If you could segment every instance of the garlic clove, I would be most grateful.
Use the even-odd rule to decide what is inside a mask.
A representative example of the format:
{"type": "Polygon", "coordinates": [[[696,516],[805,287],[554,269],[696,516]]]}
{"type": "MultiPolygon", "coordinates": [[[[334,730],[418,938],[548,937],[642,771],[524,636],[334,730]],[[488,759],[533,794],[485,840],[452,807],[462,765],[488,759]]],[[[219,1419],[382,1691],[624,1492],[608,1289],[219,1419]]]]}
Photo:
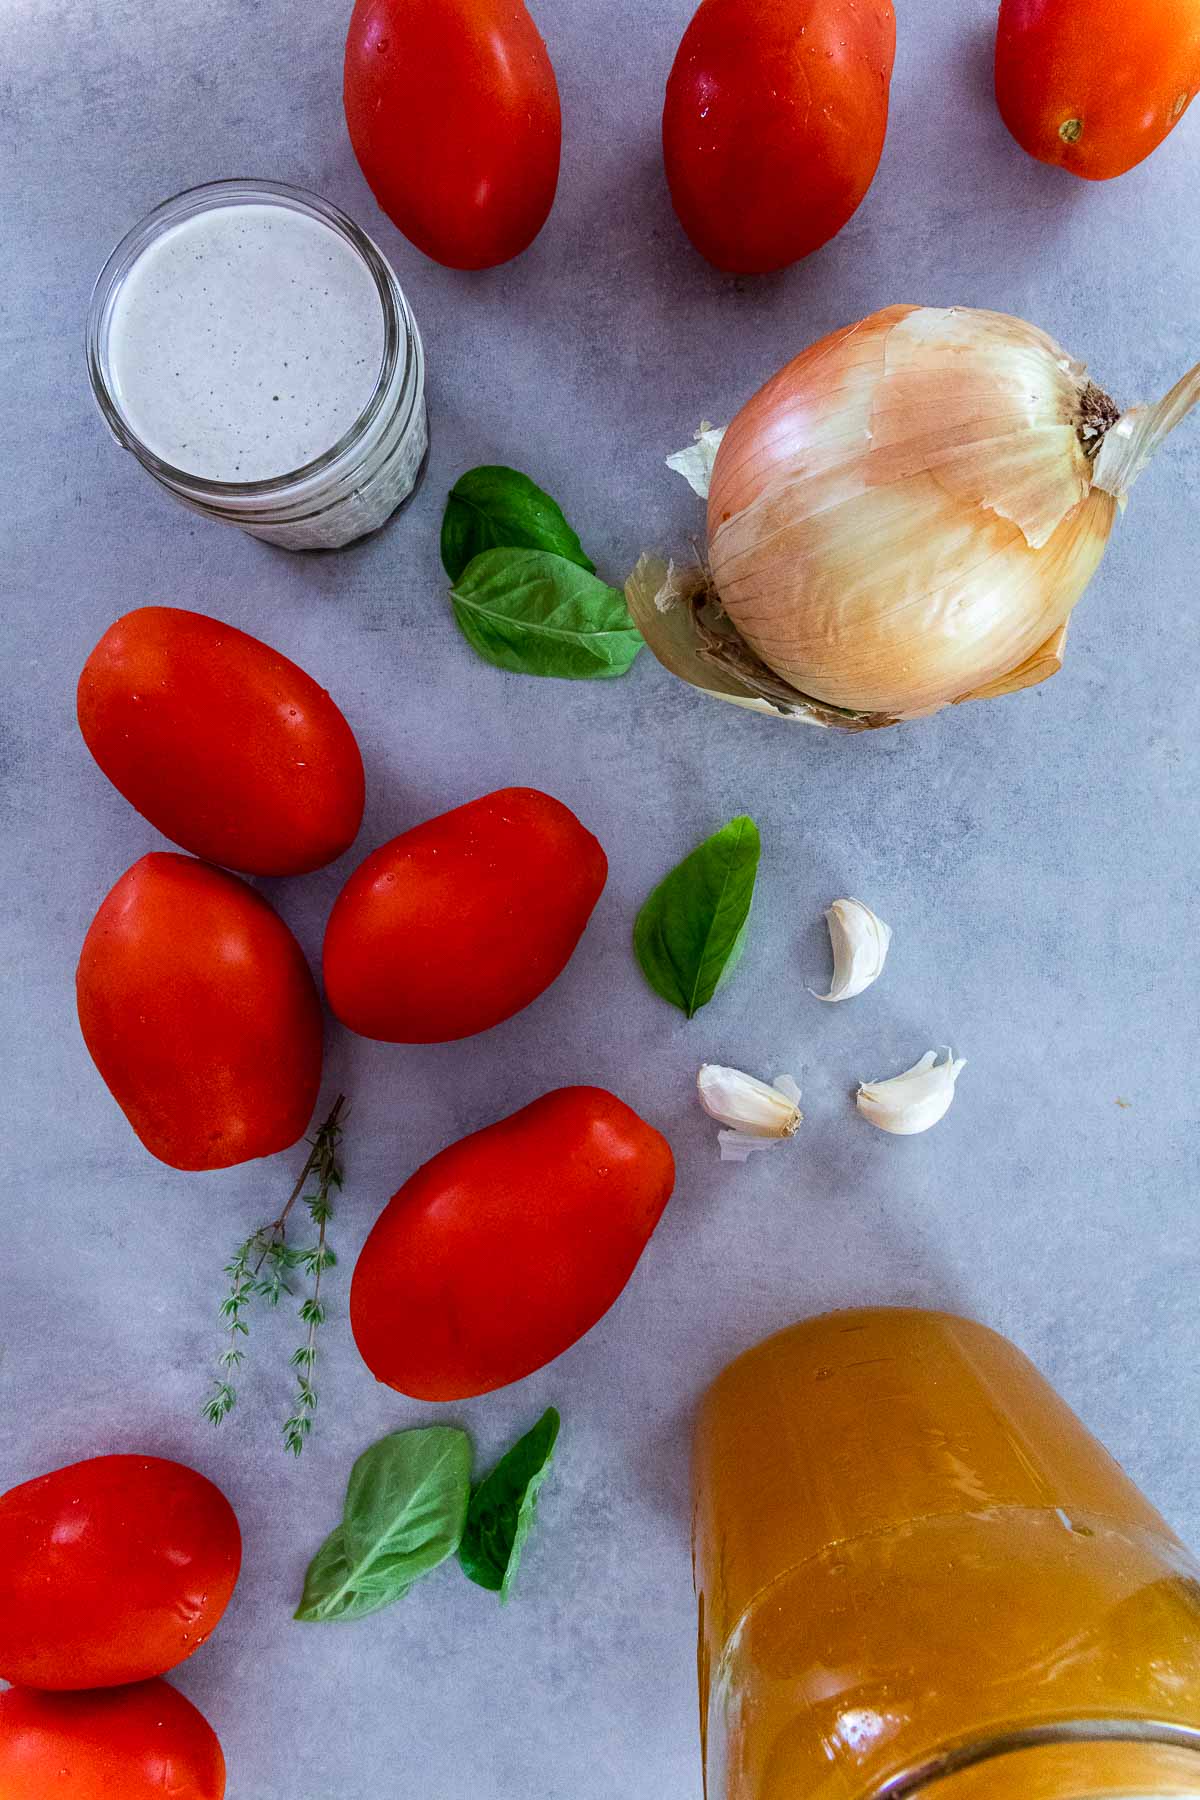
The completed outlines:
{"type": "Polygon", "coordinates": [[[826,912],[834,963],[830,993],[813,996],[824,1002],[838,1002],[858,996],[877,980],[884,967],[892,936],[891,928],[863,903],[854,899],[838,899],[826,912]]]}
{"type": "Polygon", "coordinates": [[[718,1133],[721,1161],[745,1161],[753,1150],[767,1147],[795,1136],[803,1116],[799,1109],[800,1089],[790,1075],[778,1075],[773,1085],[732,1068],[706,1064],[701,1067],[697,1079],[698,1096],[705,1111],[726,1129],[718,1133]]]}
{"type": "Polygon", "coordinates": [[[895,1135],[912,1135],[928,1130],[946,1114],[953,1100],[958,1076],[965,1065],[965,1059],[955,1059],[948,1049],[945,1061],[939,1064],[935,1051],[929,1051],[910,1069],[895,1078],[860,1085],[856,1098],[857,1109],[875,1127],[895,1135]]]}
{"type": "Polygon", "coordinates": [[[707,499],[714,462],[726,428],[715,428],[705,420],[694,435],[694,442],[685,449],[666,458],[666,465],[684,478],[695,493],[702,499],[707,499]]]}

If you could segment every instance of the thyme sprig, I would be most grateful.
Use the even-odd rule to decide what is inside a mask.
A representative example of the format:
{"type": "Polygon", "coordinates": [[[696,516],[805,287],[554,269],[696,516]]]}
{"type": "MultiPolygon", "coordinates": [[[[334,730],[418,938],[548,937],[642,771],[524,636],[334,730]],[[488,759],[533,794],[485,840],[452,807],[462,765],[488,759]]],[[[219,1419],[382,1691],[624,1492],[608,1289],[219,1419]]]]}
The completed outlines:
{"type": "Polygon", "coordinates": [[[229,1278],[229,1289],[218,1311],[229,1338],[220,1355],[212,1393],[202,1407],[203,1416],[217,1426],[229,1415],[238,1400],[234,1377],[243,1364],[249,1328],[245,1315],[256,1298],[275,1308],[284,1294],[295,1295],[287,1276],[297,1270],[312,1281],[312,1291],[302,1299],[298,1312],[307,1335],[289,1361],[296,1371],[297,1391],[293,1409],[283,1428],[285,1448],[300,1456],[311,1430],[318,1397],[312,1376],[316,1362],[316,1333],[328,1314],[321,1293],[323,1271],[336,1265],[336,1255],[328,1240],[328,1223],[332,1216],[332,1194],[344,1184],[338,1156],[346,1100],[339,1094],[328,1117],[310,1141],[310,1154],[281,1212],[272,1223],[260,1227],[239,1246],[223,1271],[229,1278]],[[288,1244],[288,1218],[300,1200],[317,1230],[317,1242],[303,1247],[288,1244]],[[303,1191],[315,1178],[316,1192],[303,1191]]]}

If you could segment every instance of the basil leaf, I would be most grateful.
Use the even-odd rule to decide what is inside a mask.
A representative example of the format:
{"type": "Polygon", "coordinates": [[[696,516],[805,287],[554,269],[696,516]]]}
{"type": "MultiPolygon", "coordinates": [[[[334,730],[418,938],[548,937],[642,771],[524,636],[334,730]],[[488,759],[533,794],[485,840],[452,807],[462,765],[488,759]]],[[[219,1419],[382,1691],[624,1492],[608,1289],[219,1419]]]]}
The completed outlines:
{"type": "Polygon", "coordinates": [[[594,567],[555,501],[525,475],[505,466],[481,466],[461,476],[449,494],[441,532],[441,557],[450,581],[455,582],[475,556],[490,548],[521,547],[550,551],[594,574],[594,567]]]}
{"type": "Polygon", "coordinates": [[[574,679],[614,678],[626,673],[644,643],[630,616],[623,594],[563,557],[539,550],[500,548],[478,554],[450,591],[457,623],[475,650],[495,666],[518,673],[574,679]]]}
{"type": "Polygon", "coordinates": [[[550,1408],[530,1431],[513,1446],[473,1493],[458,1554],[461,1567],[470,1579],[486,1589],[499,1592],[502,1604],[508,1600],[524,1546],[535,1517],[538,1493],[548,1473],[560,1427],[560,1416],[554,1408],[550,1408]]]}
{"type": "Polygon", "coordinates": [[[332,1532],[309,1565],[299,1606],[294,1618],[307,1622],[351,1621],[379,1610],[404,1597],[410,1584],[397,1587],[389,1582],[374,1579],[369,1569],[355,1570],[346,1551],[343,1527],[339,1525],[332,1532]]]}
{"type": "Polygon", "coordinates": [[[743,953],[761,848],[758,828],[750,817],[738,816],[695,849],[652,892],[639,912],[634,931],[634,951],[648,982],[660,996],[681,1009],[691,1019],[731,976],[743,953]]]}
{"type": "Polygon", "coordinates": [[[464,1432],[446,1426],[391,1433],[358,1457],[349,1479],[342,1524],[331,1534],[310,1565],[296,1618],[320,1622],[361,1617],[404,1597],[412,1583],[454,1554],[462,1537],[470,1494],[471,1441],[464,1432]]]}

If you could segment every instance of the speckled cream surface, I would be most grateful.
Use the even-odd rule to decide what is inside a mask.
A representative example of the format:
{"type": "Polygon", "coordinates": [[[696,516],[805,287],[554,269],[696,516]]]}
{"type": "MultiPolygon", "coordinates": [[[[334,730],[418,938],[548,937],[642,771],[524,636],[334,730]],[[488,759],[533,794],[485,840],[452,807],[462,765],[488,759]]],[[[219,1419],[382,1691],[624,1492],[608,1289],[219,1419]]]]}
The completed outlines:
{"type": "Polygon", "coordinates": [[[254,482],[281,478],[332,449],[363,413],[379,378],[384,346],[383,311],[372,273],[356,250],[325,222],[284,205],[246,204],[209,207],[160,234],[132,264],[114,299],[108,332],[114,398],[132,432],[161,460],[189,474],[220,482],[254,482]]]}
{"type": "Polygon", "coordinates": [[[1030,161],[1007,136],[989,93],[993,0],[904,0],[889,138],[875,187],[847,231],[807,265],[759,282],[723,278],[695,259],[670,213],[657,142],[662,85],[689,10],[686,0],[534,0],[560,74],[566,131],[560,198],[542,238],[515,265],[472,277],[427,264],[379,214],[351,155],[339,104],[346,6],[116,1],[101,10],[13,0],[6,12],[0,446],[2,505],[4,1249],[0,1312],[0,1488],[88,1453],[146,1448],[202,1467],[238,1507],[246,1569],[225,1623],[176,1679],[220,1731],[235,1800],[699,1800],[687,1446],[697,1394],[725,1360],[773,1328],[823,1308],[879,1299],[957,1307],[1007,1331],[1036,1359],[1186,1538],[1200,1542],[1195,1446],[1200,1402],[1197,1044],[1200,422],[1182,428],[1140,484],[1072,629],[1066,670],[1045,688],[881,734],[850,738],[776,725],[696,698],[643,656],[625,681],[570,685],[505,676],[475,658],[452,625],[436,546],[444,492],[472,464],[514,462],[558,496],[604,574],[619,581],[643,547],[684,551],[703,524],[696,500],[662,465],[703,417],[720,422],[791,352],[891,301],[960,302],[1018,312],[1051,331],[1123,403],[1159,393],[1200,355],[1200,117],[1193,112],[1153,160],[1116,184],[1092,187],[1030,161]],[[295,1156],[205,1177],[171,1173],[143,1153],[91,1067],[75,1025],[71,972],[91,914],[118,874],[159,840],[91,764],[72,719],[78,667],[113,618],[148,600],[203,609],[265,637],[329,686],[360,736],[370,789],[360,845],[336,868],[264,887],[315,959],[331,901],[358,855],[411,823],[505,782],[540,784],[575,808],[609,852],[611,881],[580,950],[556,988],[516,1020],[472,1044],[415,1050],[368,1043],[329,1027],[326,1090],[353,1096],[316,1439],[300,1465],[280,1453],[293,1332],[285,1319],[254,1334],[242,1405],[219,1434],[200,1421],[225,1258],[289,1188],[295,1156]],[[393,525],[349,551],[296,557],[183,511],[113,444],[93,408],[80,347],[89,290],[113,242],[156,201],[197,181],[248,173],[314,187],[359,220],[393,262],[426,336],[434,449],[423,490],[393,525]],[[561,1082],[607,1083],[670,1135],[679,1188],[625,1296],[587,1340],[520,1387],[438,1413],[376,1387],[355,1355],[343,1309],[355,1254],[385,1199],[437,1147],[561,1082]],[[552,1402],[564,1416],[559,1456],[510,1608],[443,1569],[392,1611],[346,1628],[291,1623],[305,1563],[335,1520],[352,1457],[384,1431],[441,1416],[470,1426],[484,1464],[552,1402]],[[633,913],[651,885],[697,840],[742,809],[756,816],[766,844],[749,948],[736,978],[692,1024],[647,993],[628,949],[633,913]],[[722,1167],[693,1082],[706,1059],[802,1081],[806,1121],[797,1142],[739,1168],[722,1167]],[[969,1059],[952,1113],[928,1136],[892,1140],[855,1117],[852,1088],[948,1043],[969,1059]],[[823,908],[847,893],[865,899],[896,931],[884,978],[858,1001],[822,1008],[829,967],[823,908]]]}

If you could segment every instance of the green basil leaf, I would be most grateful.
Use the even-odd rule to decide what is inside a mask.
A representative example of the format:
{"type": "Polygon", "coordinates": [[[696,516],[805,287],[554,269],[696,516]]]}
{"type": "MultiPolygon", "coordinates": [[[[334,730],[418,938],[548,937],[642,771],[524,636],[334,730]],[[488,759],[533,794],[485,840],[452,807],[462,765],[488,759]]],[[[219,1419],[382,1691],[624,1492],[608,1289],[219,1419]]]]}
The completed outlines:
{"type": "Polygon", "coordinates": [[[524,474],[505,466],[482,466],[461,476],[449,494],[441,531],[441,557],[450,581],[456,581],[476,555],[496,547],[521,547],[550,551],[594,574],[594,567],[555,501],[524,474]]]}
{"type": "Polygon", "coordinates": [[[629,614],[624,595],[581,567],[557,555],[538,550],[498,548],[478,554],[450,590],[457,623],[475,650],[495,666],[518,673],[574,679],[612,678],[626,673],[644,642],[629,614]]]}
{"type": "Polygon", "coordinates": [[[513,1446],[473,1493],[458,1554],[462,1569],[476,1584],[500,1594],[502,1604],[508,1600],[524,1546],[535,1517],[538,1493],[548,1473],[560,1427],[560,1416],[554,1408],[550,1408],[530,1431],[513,1446]]]}
{"type": "Polygon", "coordinates": [[[316,1622],[360,1617],[402,1598],[412,1584],[454,1554],[462,1537],[470,1495],[471,1443],[464,1432],[448,1426],[391,1433],[358,1457],[349,1479],[342,1524],[331,1534],[309,1567],[297,1618],[316,1622]]]}
{"type": "Polygon", "coordinates": [[[681,1009],[691,1019],[732,975],[744,949],[761,848],[758,828],[750,817],[738,816],[700,845],[655,888],[639,912],[634,931],[634,951],[648,982],[660,996],[681,1009]]]}
{"type": "Polygon", "coordinates": [[[307,1622],[349,1621],[366,1616],[399,1600],[408,1592],[408,1585],[400,1586],[374,1576],[370,1568],[354,1569],[346,1550],[343,1528],[340,1524],[329,1536],[309,1565],[299,1606],[294,1618],[307,1622]]]}

